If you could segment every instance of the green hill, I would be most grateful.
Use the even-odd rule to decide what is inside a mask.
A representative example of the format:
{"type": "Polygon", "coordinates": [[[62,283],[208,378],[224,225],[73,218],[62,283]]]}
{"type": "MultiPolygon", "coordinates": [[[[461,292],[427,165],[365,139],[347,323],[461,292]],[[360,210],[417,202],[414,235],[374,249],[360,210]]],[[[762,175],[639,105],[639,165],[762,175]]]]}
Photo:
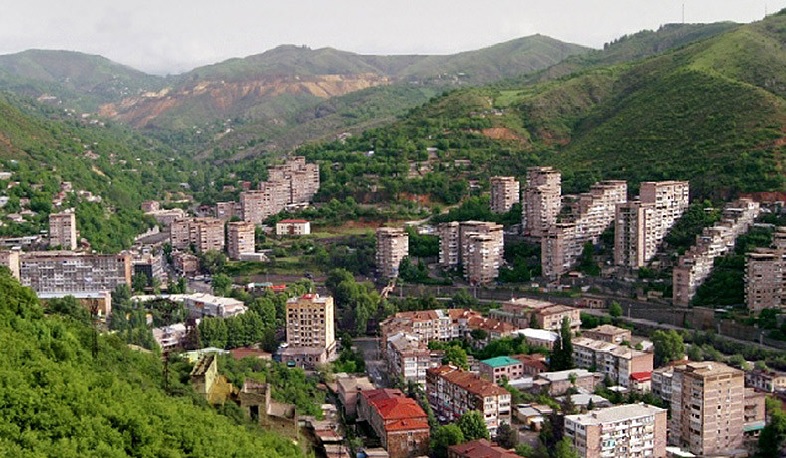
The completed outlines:
{"type": "Polygon", "coordinates": [[[26,457],[50,456],[81,457],[163,456],[172,457],[198,456],[203,457],[291,457],[302,456],[297,446],[274,434],[249,425],[238,425],[226,417],[218,415],[188,388],[173,379],[171,387],[183,394],[167,395],[163,389],[162,363],[159,356],[131,351],[117,336],[106,334],[99,335],[97,357],[93,358],[93,329],[74,317],[58,315],[46,316],[32,290],[21,287],[5,268],[0,274],[0,341],[4,350],[3,363],[0,367],[0,449],[3,456],[26,457]]]}
{"type": "MultiPolygon", "coordinates": [[[[527,82],[499,84],[482,88],[458,90],[435,99],[388,127],[369,131],[346,142],[305,148],[301,150],[314,159],[346,163],[341,167],[355,177],[336,187],[326,184],[324,198],[352,194],[367,201],[383,201],[399,194],[397,188],[428,194],[445,203],[453,203],[468,191],[456,184],[457,179],[486,181],[491,174],[523,175],[529,165],[553,165],[562,170],[565,192],[579,192],[600,179],[629,179],[634,192],[639,180],[691,179],[693,195],[727,197],[743,191],[786,190],[782,160],[786,114],[784,99],[786,67],[786,16],[779,14],[749,25],[728,28],[726,32],[638,62],[606,66],[596,66],[534,85],[527,82]],[[413,176],[411,163],[419,162],[421,171],[413,176]],[[372,157],[350,153],[375,150],[372,157]],[[428,147],[436,148],[436,156],[425,153],[428,147]],[[394,184],[391,178],[397,176],[402,183],[394,184]]],[[[328,175],[343,180],[338,170],[328,175]]]]}
{"type": "Polygon", "coordinates": [[[148,224],[139,209],[142,200],[162,198],[167,192],[178,192],[182,190],[179,184],[193,179],[190,172],[194,167],[192,161],[177,156],[168,148],[121,126],[104,124],[94,119],[79,116],[13,96],[0,94],[0,170],[13,172],[11,180],[0,183],[1,194],[9,197],[9,203],[0,210],[0,216],[20,211],[20,200],[31,199],[30,209],[37,213],[22,224],[6,224],[0,227],[0,235],[30,235],[46,228],[48,214],[58,209],[51,204],[63,181],[72,182],[75,191],[66,195],[61,208],[76,207],[78,231],[99,251],[116,251],[128,247],[139,232],[143,232],[148,224]],[[101,202],[91,202],[76,191],[87,191],[101,198],[101,202]]]}
{"type": "Polygon", "coordinates": [[[68,51],[29,50],[20,53],[0,56],[0,88],[24,96],[52,101],[47,96],[66,103],[66,107],[72,108],[87,112],[96,112],[100,105],[149,90],[157,90],[163,87],[165,80],[113,62],[103,57],[68,51]]]}

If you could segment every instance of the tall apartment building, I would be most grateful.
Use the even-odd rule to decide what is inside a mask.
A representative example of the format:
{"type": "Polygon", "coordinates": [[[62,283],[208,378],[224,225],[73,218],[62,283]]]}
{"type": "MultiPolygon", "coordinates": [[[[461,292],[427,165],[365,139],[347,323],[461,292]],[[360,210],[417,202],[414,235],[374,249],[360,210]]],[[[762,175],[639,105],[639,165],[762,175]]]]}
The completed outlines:
{"type": "Polygon", "coordinates": [[[747,254],[745,276],[745,295],[747,307],[750,311],[757,312],[769,308],[781,308],[783,304],[784,266],[784,252],[776,249],[758,248],[747,254]]]}
{"type": "Polygon", "coordinates": [[[75,250],[77,247],[76,214],[72,211],[57,213],[53,213],[49,215],[49,247],[59,247],[64,250],[75,250]]]}
{"type": "Polygon", "coordinates": [[[573,359],[577,368],[593,368],[597,371],[607,376],[617,385],[628,388],[630,384],[631,375],[635,373],[653,372],[653,354],[637,350],[621,345],[599,340],[595,340],[583,337],[573,339],[573,359]]]}
{"type": "Polygon", "coordinates": [[[384,278],[394,278],[398,276],[400,263],[404,257],[408,256],[409,252],[409,240],[407,232],[402,228],[381,227],[376,230],[376,260],[377,272],[384,278]]]}
{"type": "Polygon", "coordinates": [[[256,190],[250,190],[239,193],[242,218],[245,221],[258,225],[262,224],[265,219],[273,214],[269,200],[269,196],[264,191],[256,190]]]}
{"type": "Polygon", "coordinates": [[[564,427],[565,434],[573,443],[582,458],[639,458],[650,457],[655,458],[667,456],[666,450],[667,426],[667,410],[642,403],[616,406],[593,410],[584,414],[565,416],[564,427]]]}
{"type": "Polygon", "coordinates": [[[584,244],[588,242],[596,244],[601,234],[614,220],[617,205],[627,201],[627,185],[626,181],[611,180],[597,183],[593,185],[588,193],[581,194],[576,205],[576,215],[568,222],[552,225],[541,240],[541,258],[543,275],[550,278],[555,278],[568,272],[576,262],[582,252],[584,244]]]}
{"type": "Polygon", "coordinates": [[[286,304],[287,347],[281,352],[282,362],[293,363],[299,367],[313,368],[316,364],[323,364],[334,359],[336,352],[334,318],[335,314],[333,297],[328,296],[322,297],[317,294],[306,294],[300,297],[290,298],[286,304]]]}
{"type": "Polygon", "coordinates": [[[489,222],[471,221],[442,223],[437,227],[440,238],[440,265],[445,268],[463,266],[465,278],[472,283],[480,284],[490,282],[498,276],[499,268],[504,263],[504,237],[502,225],[489,222]]]}
{"type": "Polygon", "coordinates": [[[614,253],[616,265],[632,269],[636,269],[643,266],[654,257],[668,232],[689,206],[689,183],[682,181],[666,181],[662,182],[641,182],[639,200],[617,205],[615,224],[615,246],[614,253]]]}
{"type": "Polygon", "coordinates": [[[733,248],[738,236],[746,233],[760,212],[759,204],[750,199],[744,198],[727,205],[724,209],[722,219],[711,228],[705,228],[701,235],[697,236],[696,244],[678,259],[677,265],[673,268],[673,301],[675,305],[688,305],[694,296],[698,288],[710,274],[713,267],[714,259],[727,253],[729,249],[733,248]]]}
{"type": "Polygon", "coordinates": [[[21,254],[19,263],[20,281],[23,286],[31,287],[36,293],[93,292],[112,291],[119,285],[124,284],[130,286],[132,275],[131,255],[127,254],[109,255],[98,255],[84,254],[67,251],[51,251],[47,252],[30,252],[21,254]]]}
{"type": "Polygon", "coordinates": [[[210,250],[223,251],[225,246],[224,221],[216,218],[208,217],[203,218],[193,218],[181,219],[173,221],[170,227],[170,242],[173,248],[182,249],[186,249],[192,245],[200,252],[204,252],[210,250]]]}
{"type": "Polygon", "coordinates": [[[276,165],[269,169],[269,176],[268,183],[282,183],[285,190],[285,195],[287,200],[286,204],[306,203],[310,201],[318,190],[320,185],[319,164],[307,163],[304,156],[295,156],[281,165],[276,165]]]}
{"type": "Polygon", "coordinates": [[[255,224],[245,221],[236,221],[227,223],[227,252],[230,259],[235,260],[239,260],[241,255],[245,253],[255,253],[255,224]]]}
{"type": "Polygon", "coordinates": [[[491,178],[490,183],[491,192],[490,201],[490,207],[492,212],[497,213],[506,213],[510,210],[512,206],[520,201],[520,183],[513,176],[497,176],[491,178]]]}
{"type": "Polygon", "coordinates": [[[492,382],[472,373],[461,370],[453,366],[447,365],[428,369],[426,379],[426,390],[429,403],[440,421],[451,422],[455,421],[468,411],[477,410],[483,414],[489,433],[495,435],[498,427],[504,423],[510,424],[511,418],[511,397],[508,391],[492,382]]]}
{"type": "Polygon", "coordinates": [[[718,362],[691,362],[684,365],[675,366],[671,382],[671,418],[669,423],[670,443],[681,447],[697,455],[706,456],[720,455],[743,448],[744,434],[744,372],[718,362]]]}
{"type": "Polygon", "coordinates": [[[543,237],[550,227],[555,224],[562,205],[561,194],[561,176],[560,172],[550,167],[532,167],[527,169],[527,178],[522,200],[522,230],[524,234],[534,237],[543,237]]]}
{"type": "Polygon", "coordinates": [[[454,221],[440,224],[437,229],[439,237],[439,265],[444,268],[450,268],[458,266],[461,261],[461,253],[459,233],[459,223],[454,221]]]}

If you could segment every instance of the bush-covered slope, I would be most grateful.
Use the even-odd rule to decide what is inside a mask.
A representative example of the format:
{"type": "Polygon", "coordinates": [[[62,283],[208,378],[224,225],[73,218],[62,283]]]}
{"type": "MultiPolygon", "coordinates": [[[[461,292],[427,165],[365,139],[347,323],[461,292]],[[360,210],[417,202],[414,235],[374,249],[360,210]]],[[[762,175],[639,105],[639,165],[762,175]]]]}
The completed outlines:
{"type": "Polygon", "coordinates": [[[0,345],[4,348],[0,374],[0,455],[20,457],[30,456],[93,457],[153,456],[180,457],[190,456],[283,457],[301,456],[297,446],[275,435],[250,426],[237,425],[227,418],[218,415],[193,395],[169,396],[162,389],[162,375],[160,357],[131,351],[116,336],[100,335],[98,358],[92,356],[92,328],[69,317],[45,315],[33,292],[19,285],[6,269],[0,272],[0,345]]]}
{"type": "MultiPolygon", "coordinates": [[[[779,14],[749,25],[729,28],[727,32],[638,62],[591,68],[540,84],[499,84],[483,88],[458,90],[435,99],[389,127],[370,131],[343,144],[304,148],[309,157],[334,161],[345,152],[375,150],[373,157],[351,156],[345,169],[362,178],[347,181],[342,192],[353,192],[345,187],[356,185],[356,195],[364,195],[376,183],[386,184],[385,167],[409,179],[401,188],[428,194],[448,204],[462,197],[454,193],[444,200],[445,184],[457,179],[480,180],[481,187],[490,175],[503,173],[522,176],[530,165],[554,165],[562,171],[565,192],[585,191],[591,183],[603,179],[628,179],[634,192],[640,180],[691,179],[693,195],[726,197],[742,191],[786,190],[782,160],[786,114],[783,96],[786,91],[786,15],[779,14]],[[390,168],[412,160],[408,167],[390,168]],[[438,149],[427,155],[429,146],[438,149]]],[[[381,199],[392,193],[378,190],[376,195],[381,199]]]]}

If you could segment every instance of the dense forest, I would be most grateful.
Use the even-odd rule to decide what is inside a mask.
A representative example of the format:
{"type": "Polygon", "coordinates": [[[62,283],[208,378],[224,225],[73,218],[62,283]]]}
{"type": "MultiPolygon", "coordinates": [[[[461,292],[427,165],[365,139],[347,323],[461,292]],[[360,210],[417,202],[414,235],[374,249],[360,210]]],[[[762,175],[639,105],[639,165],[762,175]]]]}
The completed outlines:
{"type": "Polygon", "coordinates": [[[4,349],[3,363],[0,367],[0,448],[6,456],[118,457],[123,456],[201,456],[294,457],[302,455],[299,448],[291,442],[255,427],[218,414],[173,375],[169,385],[169,392],[165,392],[160,358],[155,355],[131,350],[114,334],[100,334],[95,353],[93,328],[78,314],[46,313],[31,290],[21,287],[6,269],[0,275],[0,343],[4,349]]]}

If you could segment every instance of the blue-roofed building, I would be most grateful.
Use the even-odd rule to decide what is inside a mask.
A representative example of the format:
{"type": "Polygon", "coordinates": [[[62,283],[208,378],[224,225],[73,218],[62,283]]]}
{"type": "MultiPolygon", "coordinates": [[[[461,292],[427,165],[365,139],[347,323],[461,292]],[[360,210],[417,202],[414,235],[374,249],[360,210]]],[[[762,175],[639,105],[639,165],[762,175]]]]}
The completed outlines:
{"type": "Polygon", "coordinates": [[[509,356],[501,356],[484,360],[479,363],[479,369],[480,375],[497,384],[503,377],[508,380],[518,379],[524,375],[524,370],[522,362],[509,356]]]}

